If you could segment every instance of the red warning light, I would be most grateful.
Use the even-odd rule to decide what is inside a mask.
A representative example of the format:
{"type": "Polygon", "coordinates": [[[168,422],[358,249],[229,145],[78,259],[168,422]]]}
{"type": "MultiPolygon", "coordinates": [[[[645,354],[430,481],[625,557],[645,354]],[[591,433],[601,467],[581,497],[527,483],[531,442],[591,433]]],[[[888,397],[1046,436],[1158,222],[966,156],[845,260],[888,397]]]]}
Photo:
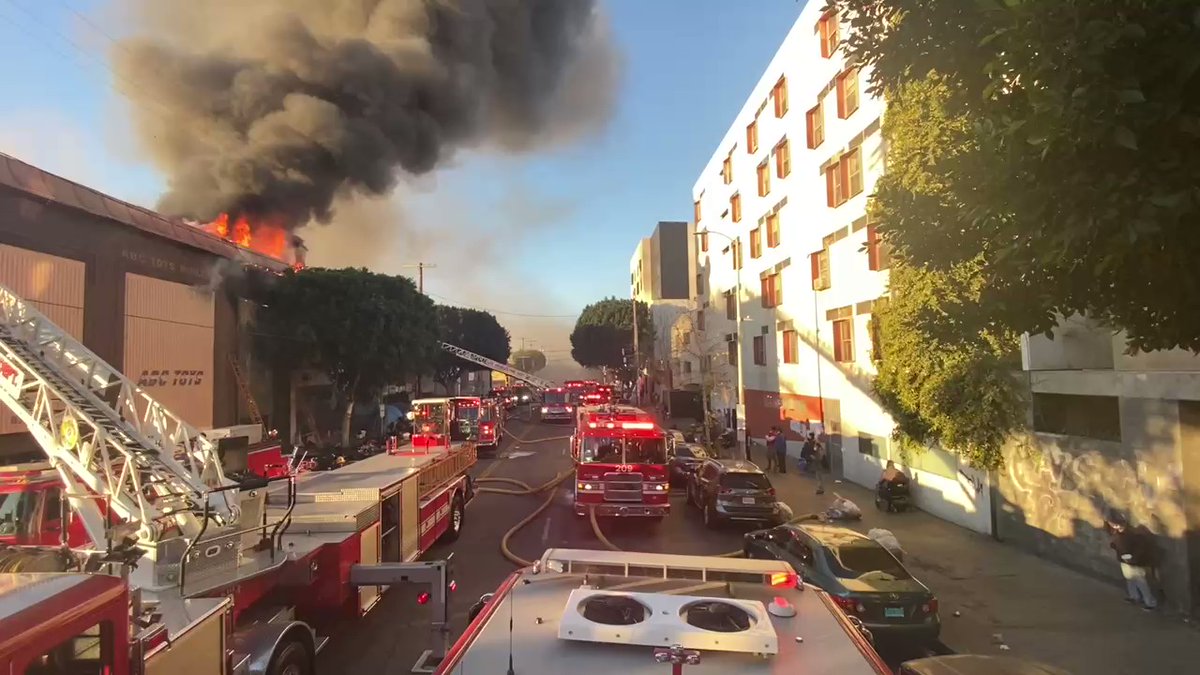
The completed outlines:
{"type": "Polygon", "coordinates": [[[798,575],[791,573],[780,573],[771,573],[770,586],[777,588],[794,588],[798,585],[799,581],[798,575]]]}
{"type": "Polygon", "coordinates": [[[418,604],[423,605],[428,604],[431,598],[430,592],[422,592],[417,596],[417,600],[418,604]]]}
{"type": "Polygon", "coordinates": [[[457,585],[456,581],[452,580],[451,580],[448,585],[448,589],[452,592],[456,591],[457,587],[457,585]]]}

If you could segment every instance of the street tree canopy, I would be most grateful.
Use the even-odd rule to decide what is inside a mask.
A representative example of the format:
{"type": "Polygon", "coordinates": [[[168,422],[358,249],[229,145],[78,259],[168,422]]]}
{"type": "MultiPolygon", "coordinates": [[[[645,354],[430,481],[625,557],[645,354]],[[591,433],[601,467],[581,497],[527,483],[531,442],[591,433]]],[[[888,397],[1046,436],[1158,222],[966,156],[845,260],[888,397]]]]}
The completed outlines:
{"type": "MultiPolygon", "coordinates": [[[[633,301],[610,297],[588,305],[582,311],[570,336],[572,347],[571,353],[574,361],[587,368],[620,368],[623,364],[623,350],[631,350],[633,343],[633,301]]],[[[638,319],[639,349],[644,357],[652,355],[655,331],[648,305],[638,301],[638,319]]]]}
{"type": "Polygon", "coordinates": [[[509,364],[518,369],[531,374],[535,373],[545,368],[547,364],[547,360],[545,354],[540,351],[531,349],[525,349],[514,352],[509,359],[509,364]]]}
{"type": "MultiPolygon", "coordinates": [[[[436,327],[433,302],[419,292],[409,279],[352,268],[341,269],[308,268],[298,272],[288,272],[265,290],[264,307],[259,314],[258,332],[265,337],[261,347],[266,357],[293,367],[310,367],[323,370],[348,403],[374,400],[386,385],[398,383],[426,368],[436,351],[436,327]]],[[[342,440],[348,442],[349,405],[342,440]]]]}
{"type": "Polygon", "coordinates": [[[901,259],[915,266],[945,271],[970,262],[984,281],[980,301],[992,305],[1013,330],[1036,333],[1052,331],[1059,314],[1081,313],[1128,332],[1130,350],[1182,347],[1200,351],[1200,314],[1194,310],[1200,287],[1195,263],[1200,247],[1200,128],[1200,25],[1196,3],[1153,0],[927,0],[833,0],[830,5],[852,18],[844,47],[850,60],[872,68],[871,92],[891,97],[913,83],[941,83],[937,104],[956,125],[937,132],[915,128],[909,133],[927,138],[913,148],[918,154],[901,159],[889,148],[889,178],[880,186],[876,200],[879,231],[901,259]],[[903,174],[920,167],[920,149],[937,140],[955,148],[926,166],[929,193],[915,195],[902,191],[903,174]]]}
{"type": "MultiPolygon", "coordinates": [[[[440,340],[502,363],[507,361],[511,352],[509,333],[492,314],[479,310],[442,305],[438,305],[436,311],[440,340]]],[[[463,372],[486,370],[486,368],[462,359],[445,351],[440,351],[435,363],[435,379],[444,386],[449,387],[463,372]]]]}

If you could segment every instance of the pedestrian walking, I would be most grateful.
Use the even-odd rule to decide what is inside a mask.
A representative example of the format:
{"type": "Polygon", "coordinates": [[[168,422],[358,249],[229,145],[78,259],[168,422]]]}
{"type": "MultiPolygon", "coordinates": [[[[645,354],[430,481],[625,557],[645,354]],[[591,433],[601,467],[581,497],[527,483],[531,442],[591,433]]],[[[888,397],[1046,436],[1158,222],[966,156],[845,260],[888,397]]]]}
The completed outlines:
{"type": "Polygon", "coordinates": [[[813,466],[816,440],[813,434],[809,433],[805,439],[801,449],[800,458],[803,463],[803,472],[810,473],[814,472],[813,466]]]}
{"type": "Polygon", "coordinates": [[[1110,536],[1110,546],[1116,552],[1123,577],[1126,583],[1127,601],[1132,604],[1140,604],[1145,611],[1151,611],[1157,608],[1157,600],[1150,586],[1149,580],[1154,560],[1152,543],[1146,533],[1138,529],[1131,529],[1124,517],[1112,512],[1105,523],[1110,536]]]}
{"type": "Polygon", "coordinates": [[[827,464],[828,459],[826,449],[824,445],[813,437],[813,457],[812,464],[814,473],[818,483],[816,494],[820,495],[824,493],[824,479],[827,468],[827,464]]]}
{"type": "Polygon", "coordinates": [[[786,474],[786,464],[787,444],[786,435],[777,427],[773,428],[776,435],[773,441],[776,466],[779,473],[786,474]]]}
{"type": "Polygon", "coordinates": [[[774,445],[777,434],[773,426],[765,436],[765,463],[764,472],[770,472],[775,464],[775,460],[774,445]]]}

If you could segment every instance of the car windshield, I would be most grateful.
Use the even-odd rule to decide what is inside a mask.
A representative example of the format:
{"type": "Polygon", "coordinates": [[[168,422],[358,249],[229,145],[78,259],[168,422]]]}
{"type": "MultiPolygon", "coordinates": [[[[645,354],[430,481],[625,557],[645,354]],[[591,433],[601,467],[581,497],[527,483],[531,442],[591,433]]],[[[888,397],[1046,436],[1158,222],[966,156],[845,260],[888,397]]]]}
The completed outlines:
{"type": "Polygon", "coordinates": [[[871,540],[860,540],[853,543],[828,547],[824,551],[831,570],[837,577],[850,579],[857,578],[872,572],[881,572],[895,579],[910,579],[911,575],[907,571],[883,546],[871,540]]]}
{"type": "Polygon", "coordinates": [[[771,484],[765,475],[748,473],[737,473],[731,472],[723,475],[720,480],[721,487],[739,490],[765,490],[771,488],[771,484]]]}
{"type": "Polygon", "coordinates": [[[490,406],[480,407],[479,412],[478,419],[483,422],[493,421],[495,417],[493,410],[490,406]]]}
{"type": "Polygon", "coordinates": [[[568,394],[564,391],[547,391],[544,395],[544,403],[549,404],[564,404],[568,402],[568,394]]]}
{"type": "Polygon", "coordinates": [[[666,445],[664,439],[656,438],[632,438],[625,441],[625,463],[634,464],[638,463],[649,464],[666,464],[666,445]]]}
{"type": "Polygon", "coordinates": [[[705,450],[698,446],[682,445],[678,445],[675,450],[676,456],[687,458],[706,459],[708,456],[705,450]]]}
{"type": "Polygon", "coordinates": [[[584,437],[581,444],[580,461],[587,463],[622,463],[621,438],[584,437]]]}
{"type": "Polygon", "coordinates": [[[33,512],[37,496],[36,492],[28,491],[20,491],[0,494],[0,535],[12,536],[23,533],[33,520],[33,512]]]}
{"type": "Polygon", "coordinates": [[[477,421],[480,417],[480,406],[462,405],[457,408],[457,413],[456,415],[458,419],[472,422],[477,421]]]}

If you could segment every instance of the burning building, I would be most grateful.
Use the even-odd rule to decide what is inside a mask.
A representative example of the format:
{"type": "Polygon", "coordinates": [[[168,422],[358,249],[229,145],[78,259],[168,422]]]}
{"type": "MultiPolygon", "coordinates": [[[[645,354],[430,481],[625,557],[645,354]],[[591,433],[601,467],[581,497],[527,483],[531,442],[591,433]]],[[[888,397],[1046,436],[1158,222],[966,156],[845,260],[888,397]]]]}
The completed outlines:
{"type": "MultiPolygon", "coordinates": [[[[278,274],[303,263],[304,245],[284,229],[233,219],[197,226],[118,200],[0,153],[0,282],[36,305],[46,315],[194,425],[204,428],[249,422],[247,401],[240,395],[233,364],[238,362],[265,418],[287,420],[287,389],[276,397],[272,382],[289,380],[275,377],[250,354],[253,304],[241,297],[245,284],[229,282],[251,274],[278,274]]],[[[0,452],[32,443],[18,420],[6,410],[0,411],[0,452]]]]}

